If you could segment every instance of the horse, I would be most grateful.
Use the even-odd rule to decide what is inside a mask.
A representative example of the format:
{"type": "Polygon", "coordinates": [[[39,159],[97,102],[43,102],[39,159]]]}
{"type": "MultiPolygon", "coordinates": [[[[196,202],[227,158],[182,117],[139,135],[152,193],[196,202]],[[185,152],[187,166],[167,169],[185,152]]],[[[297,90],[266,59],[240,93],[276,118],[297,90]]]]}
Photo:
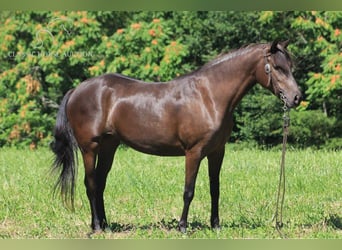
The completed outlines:
{"type": "Polygon", "coordinates": [[[189,207],[194,196],[196,179],[201,161],[206,157],[208,161],[208,167],[211,201],[211,211],[210,222],[212,228],[220,228],[219,209],[219,199],[220,173],[225,151],[225,145],[229,138],[233,127],[233,111],[247,91],[257,83],[269,90],[277,97],[281,97],[288,108],[298,106],[303,97],[291,71],[293,64],[287,48],[289,41],[275,41],[270,43],[252,44],[219,56],[196,70],[167,82],[145,82],[119,74],[109,73],[88,79],[66,93],[58,110],[54,132],[54,140],[51,147],[55,155],[52,168],[60,172],[55,188],[60,190],[63,200],[73,204],[77,169],[77,150],[81,152],[85,170],[84,182],[91,212],[91,227],[93,232],[105,230],[108,226],[103,199],[107,176],[112,166],[114,156],[119,144],[123,143],[136,150],[148,154],[163,156],[185,156],[185,180],[183,196],[183,207],[178,227],[181,232],[186,233],[189,207]]]}

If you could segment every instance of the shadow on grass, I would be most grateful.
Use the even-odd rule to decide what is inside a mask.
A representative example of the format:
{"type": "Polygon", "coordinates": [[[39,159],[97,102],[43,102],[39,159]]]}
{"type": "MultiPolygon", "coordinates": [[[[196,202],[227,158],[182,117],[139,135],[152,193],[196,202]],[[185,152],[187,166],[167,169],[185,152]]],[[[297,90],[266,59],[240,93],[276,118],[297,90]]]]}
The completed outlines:
{"type": "MultiPolygon", "coordinates": [[[[140,225],[134,224],[123,224],[114,222],[110,224],[109,230],[114,233],[120,233],[134,231],[139,229],[142,230],[153,230],[158,229],[166,231],[178,230],[178,220],[174,219],[168,220],[163,219],[156,223],[152,223],[140,225]]],[[[248,223],[244,221],[238,221],[240,222],[225,223],[221,224],[221,228],[237,228],[254,229],[267,226],[262,223],[251,222],[253,223],[248,223]]],[[[187,230],[187,234],[193,233],[197,231],[206,230],[218,230],[216,229],[212,229],[206,222],[196,221],[188,222],[187,230]]]]}
{"type": "MultiPolygon", "coordinates": [[[[210,231],[208,230],[216,231],[216,229],[212,229],[207,222],[196,220],[189,222],[187,228],[187,234],[182,234],[178,229],[178,220],[174,218],[172,219],[163,219],[157,222],[144,224],[123,223],[113,222],[109,226],[105,231],[108,233],[129,235],[133,234],[137,231],[155,232],[159,230],[168,233],[172,233],[176,238],[177,232],[180,236],[183,235],[190,236],[200,231],[210,231]]],[[[269,223],[261,222],[257,220],[245,220],[241,218],[238,220],[232,221],[228,223],[221,223],[221,229],[228,229],[226,228],[241,230],[253,230],[263,228],[263,229],[268,228],[268,232],[269,234],[272,230],[276,233],[269,235],[271,238],[280,236],[276,232],[273,224],[269,223]]],[[[335,230],[342,230],[342,220],[340,215],[332,214],[325,218],[323,224],[327,226],[331,227],[335,230]]],[[[315,226],[308,224],[304,226],[306,228],[311,228],[315,226]]],[[[88,237],[93,238],[94,233],[89,233],[88,237]]],[[[285,222],[285,230],[289,222],[285,222]]],[[[301,224],[301,229],[303,226],[301,224]]],[[[95,235],[96,238],[96,232],[95,235]]]]}
{"type": "MultiPolygon", "coordinates": [[[[109,229],[114,233],[121,233],[133,231],[140,229],[141,230],[153,230],[158,229],[166,231],[169,231],[178,230],[178,220],[174,219],[168,220],[162,219],[162,220],[156,223],[145,224],[143,225],[131,224],[111,223],[109,229]]],[[[188,233],[190,233],[194,232],[198,230],[203,230],[212,229],[208,225],[198,221],[188,222],[188,233]]]]}

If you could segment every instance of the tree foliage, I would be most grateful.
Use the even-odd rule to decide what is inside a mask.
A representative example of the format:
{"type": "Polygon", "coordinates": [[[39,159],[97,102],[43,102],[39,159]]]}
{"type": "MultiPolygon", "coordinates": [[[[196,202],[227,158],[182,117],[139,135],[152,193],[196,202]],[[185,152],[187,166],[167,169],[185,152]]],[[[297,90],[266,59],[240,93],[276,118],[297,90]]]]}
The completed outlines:
{"type": "MultiPolygon", "coordinates": [[[[321,145],[328,139],[341,137],[341,116],[341,97],[342,93],[341,68],[342,12],[293,11],[289,12],[244,12],[216,11],[188,12],[184,11],[162,12],[60,11],[54,12],[0,12],[0,108],[0,146],[9,145],[37,147],[38,144],[45,145],[51,140],[51,133],[58,105],[65,92],[81,83],[85,79],[108,72],[117,72],[147,81],[166,81],[197,68],[221,53],[255,42],[269,42],[277,38],[292,40],[289,48],[293,55],[296,63],[294,75],[305,94],[305,99],[294,115],[293,142],[302,145],[321,145]],[[321,124],[326,130],[320,133],[313,123],[321,124]],[[303,122],[313,116],[320,117],[307,124],[303,122]],[[310,140],[311,136],[319,139],[310,140]]],[[[237,108],[235,118],[236,125],[231,140],[253,140],[263,144],[277,144],[281,135],[281,102],[261,88],[253,88],[237,108]]]]}
{"type": "Polygon", "coordinates": [[[311,12],[303,13],[294,18],[292,25],[293,29],[301,30],[301,36],[306,45],[303,48],[303,54],[311,54],[311,58],[317,61],[313,60],[314,66],[308,73],[307,88],[307,97],[308,105],[316,106],[325,103],[330,106],[324,109],[330,109],[330,114],[337,116],[338,108],[341,108],[342,81],[341,76],[342,50],[342,32],[339,27],[342,27],[342,12],[319,12],[313,11],[311,12]]]}

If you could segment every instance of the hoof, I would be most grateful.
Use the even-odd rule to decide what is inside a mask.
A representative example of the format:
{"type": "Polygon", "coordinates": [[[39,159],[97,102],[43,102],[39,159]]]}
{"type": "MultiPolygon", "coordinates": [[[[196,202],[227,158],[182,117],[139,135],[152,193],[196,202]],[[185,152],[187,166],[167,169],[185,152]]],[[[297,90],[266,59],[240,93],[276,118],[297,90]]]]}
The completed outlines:
{"type": "Polygon", "coordinates": [[[105,231],[101,228],[97,228],[92,230],[92,234],[100,234],[104,232],[105,231]]]}
{"type": "Polygon", "coordinates": [[[219,224],[217,225],[212,226],[212,230],[215,231],[220,231],[221,229],[220,225],[219,224]]]}
{"type": "Polygon", "coordinates": [[[186,234],[187,232],[186,223],[179,222],[178,229],[181,233],[186,234]]]}
{"type": "Polygon", "coordinates": [[[219,219],[217,218],[213,219],[211,219],[211,228],[214,230],[220,230],[221,229],[219,219]]]}
{"type": "Polygon", "coordinates": [[[88,238],[93,238],[102,234],[103,232],[103,230],[101,229],[95,229],[97,230],[93,229],[90,233],[87,234],[88,238]]]}
{"type": "Polygon", "coordinates": [[[111,233],[112,231],[110,227],[108,226],[107,226],[101,230],[105,233],[111,233]]]}
{"type": "Polygon", "coordinates": [[[183,234],[186,234],[187,232],[187,231],[186,227],[179,227],[179,231],[183,234]]]}

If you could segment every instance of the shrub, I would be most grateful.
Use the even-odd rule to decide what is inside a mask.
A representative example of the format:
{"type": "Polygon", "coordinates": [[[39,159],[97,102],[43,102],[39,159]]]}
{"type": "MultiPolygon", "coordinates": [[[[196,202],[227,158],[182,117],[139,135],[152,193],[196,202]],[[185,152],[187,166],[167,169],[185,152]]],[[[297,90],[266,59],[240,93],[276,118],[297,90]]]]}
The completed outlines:
{"type": "Polygon", "coordinates": [[[330,137],[333,130],[336,119],[327,117],[323,112],[316,110],[309,110],[311,111],[295,112],[291,112],[291,123],[290,130],[289,141],[297,145],[302,147],[311,146],[319,147],[323,146],[330,137]]]}

